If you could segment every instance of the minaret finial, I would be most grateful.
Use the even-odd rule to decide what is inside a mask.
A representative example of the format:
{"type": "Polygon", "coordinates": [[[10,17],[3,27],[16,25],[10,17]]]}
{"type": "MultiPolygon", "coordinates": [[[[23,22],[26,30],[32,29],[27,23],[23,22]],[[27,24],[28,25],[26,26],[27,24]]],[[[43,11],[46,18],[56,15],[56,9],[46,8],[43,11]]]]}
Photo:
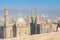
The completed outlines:
{"type": "Polygon", "coordinates": [[[38,9],[36,9],[36,17],[38,17],[38,13],[39,13],[38,9]]]}
{"type": "Polygon", "coordinates": [[[34,10],[32,8],[31,19],[32,24],[34,21],[34,10]]]}
{"type": "Polygon", "coordinates": [[[35,16],[34,15],[34,10],[32,9],[31,17],[35,16]]]}
{"type": "Polygon", "coordinates": [[[5,19],[5,23],[8,24],[9,23],[9,19],[8,10],[9,9],[5,8],[4,15],[5,19]]]}
{"type": "Polygon", "coordinates": [[[8,7],[6,5],[5,10],[8,10],[8,7]]]}
{"type": "Polygon", "coordinates": [[[8,16],[8,8],[6,7],[4,12],[6,16],[7,14],[8,16]]]}
{"type": "Polygon", "coordinates": [[[36,10],[36,14],[35,21],[36,24],[39,24],[39,20],[40,20],[38,13],[40,12],[37,10],[36,10]]]}

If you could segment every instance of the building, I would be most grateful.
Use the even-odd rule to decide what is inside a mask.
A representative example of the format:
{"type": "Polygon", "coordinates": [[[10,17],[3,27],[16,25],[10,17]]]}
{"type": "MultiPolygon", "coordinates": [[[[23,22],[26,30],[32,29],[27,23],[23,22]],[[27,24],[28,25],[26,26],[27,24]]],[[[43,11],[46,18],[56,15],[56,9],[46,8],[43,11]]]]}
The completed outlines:
{"type": "Polygon", "coordinates": [[[9,18],[10,20],[8,13],[8,9],[5,9],[4,14],[5,22],[4,20],[4,25],[0,27],[1,32],[0,33],[0,38],[5,38],[3,39],[8,38],[20,37],[30,35],[40,34],[44,33],[55,32],[57,31],[57,24],[52,23],[51,20],[49,20],[45,21],[45,22],[40,20],[40,18],[38,14],[39,14],[39,11],[37,9],[36,13],[36,17],[34,17],[34,10],[32,10],[31,16],[32,17],[28,16],[26,21],[24,18],[25,17],[21,17],[17,18],[15,22],[11,23],[10,24],[9,18]]]}

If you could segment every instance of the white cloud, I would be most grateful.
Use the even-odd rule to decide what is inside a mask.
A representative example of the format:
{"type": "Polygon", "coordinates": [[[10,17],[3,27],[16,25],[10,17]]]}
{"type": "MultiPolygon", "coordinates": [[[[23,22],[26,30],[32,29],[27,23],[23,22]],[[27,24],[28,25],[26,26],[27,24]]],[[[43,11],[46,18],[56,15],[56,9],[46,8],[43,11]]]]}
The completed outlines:
{"type": "Polygon", "coordinates": [[[19,17],[23,17],[24,15],[24,14],[19,12],[19,14],[18,12],[16,16],[19,17]]]}
{"type": "Polygon", "coordinates": [[[49,15],[41,14],[42,17],[49,17],[49,15]]]}

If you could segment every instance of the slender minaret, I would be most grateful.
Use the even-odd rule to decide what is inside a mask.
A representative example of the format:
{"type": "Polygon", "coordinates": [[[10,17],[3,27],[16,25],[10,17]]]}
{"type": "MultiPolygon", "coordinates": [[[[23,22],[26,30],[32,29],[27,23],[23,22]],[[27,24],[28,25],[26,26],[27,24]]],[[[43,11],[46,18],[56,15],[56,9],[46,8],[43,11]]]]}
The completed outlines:
{"type": "Polygon", "coordinates": [[[36,14],[35,23],[38,24],[39,24],[39,18],[40,20],[38,13],[39,15],[39,11],[37,9],[36,14]]]}
{"type": "Polygon", "coordinates": [[[34,10],[32,10],[31,17],[31,23],[34,23],[34,10]]]}
{"type": "Polygon", "coordinates": [[[37,34],[39,30],[38,29],[38,25],[40,25],[39,22],[40,24],[39,19],[39,14],[38,16],[39,11],[37,9],[36,13],[35,22],[35,34],[37,34]]]}
{"type": "Polygon", "coordinates": [[[30,17],[29,15],[27,21],[28,29],[28,33],[30,36],[31,32],[30,28],[31,30],[30,25],[30,17]]]}
{"type": "Polygon", "coordinates": [[[5,23],[6,27],[8,23],[9,25],[9,21],[8,10],[6,7],[4,13],[5,21],[5,23]]]}
{"type": "Polygon", "coordinates": [[[4,38],[10,38],[10,30],[9,21],[8,10],[9,9],[5,8],[4,15],[5,20],[4,27],[4,38]]]}

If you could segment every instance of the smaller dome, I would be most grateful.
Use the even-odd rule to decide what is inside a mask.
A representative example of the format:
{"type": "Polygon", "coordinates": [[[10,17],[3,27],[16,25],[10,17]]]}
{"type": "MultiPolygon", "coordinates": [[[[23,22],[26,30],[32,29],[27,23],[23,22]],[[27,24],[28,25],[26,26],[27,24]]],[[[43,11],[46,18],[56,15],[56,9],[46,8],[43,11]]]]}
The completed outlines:
{"type": "Polygon", "coordinates": [[[49,23],[51,22],[51,19],[49,19],[45,20],[49,23]]]}
{"type": "Polygon", "coordinates": [[[18,25],[21,26],[25,26],[26,24],[26,23],[23,17],[21,17],[17,19],[16,23],[17,27],[18,25]]]}

